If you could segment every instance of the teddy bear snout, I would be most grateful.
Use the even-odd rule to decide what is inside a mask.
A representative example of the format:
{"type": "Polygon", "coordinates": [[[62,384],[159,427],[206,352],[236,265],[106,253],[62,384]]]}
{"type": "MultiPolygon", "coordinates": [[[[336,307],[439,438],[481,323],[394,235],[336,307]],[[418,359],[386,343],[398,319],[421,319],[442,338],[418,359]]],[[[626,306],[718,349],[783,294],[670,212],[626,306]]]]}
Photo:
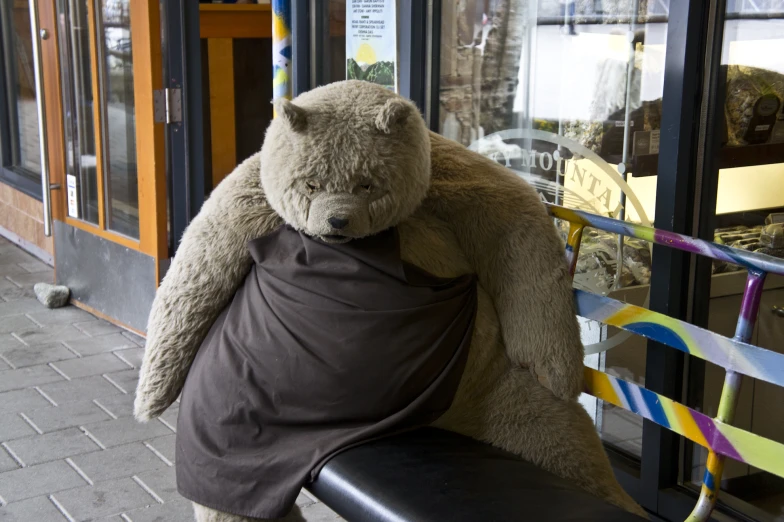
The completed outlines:
{"type": "Polygon", "coordinates": [[[342,230],[348,225],[349,221],[348,219],[336,217],[332,216],[327,221],[331,227],[337,230],[342,230]]]}

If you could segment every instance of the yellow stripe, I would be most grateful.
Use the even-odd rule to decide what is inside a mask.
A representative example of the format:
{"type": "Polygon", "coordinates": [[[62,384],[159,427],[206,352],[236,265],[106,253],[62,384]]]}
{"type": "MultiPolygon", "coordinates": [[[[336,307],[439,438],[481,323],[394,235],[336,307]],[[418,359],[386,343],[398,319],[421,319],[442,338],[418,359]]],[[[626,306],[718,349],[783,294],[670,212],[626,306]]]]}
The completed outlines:
{"type": "Polygon", "coordinates": [[[588,222],[569,209],[561,207],[555,208],[550,206],[549,210],[552,215],[560,219],[568,221],[572,223],[577,223],[587,225],[588,222]]]}
{"type": "Polygon", "coordinates": [[[710,447],[708,442],[697,425],[688,409],[679,404],[674,404],[675,412],[679,419],[683,431],[682,432],[686,437],[705,447],[710,447]]]}
{"type": "Polygon", "coordinates": [[[285,23],[285,21],[282,16],[277,15],[273,17],[273,33],[277,41],[281,40],[289,35],[289,30],[285,23]]]}
{"type": "Polygon", "coordinates": [[[674,410],[675,404],[671,401],[662,397],[659,397],[660,403],[671,426],[672,431],[680,434],[684,432],[683,431],[680,420],[674,410]]]}
{"type": "Polygon", "coordinates": [[[623,406],[607,375],[601,372],[586,367],[584,375],[586,384],[592,395],[607,402],[619,406],[623,406]]]}
{"type": "Polygon", "coordinates": [[[641,313],[641,309],[636,309],[633,307],[627,305],[622,307],[620,310],[608,316],[605,322],[608,324],[619,327],[624,327],[631,323],[641,322],[645,315],[646,310],[641,313]]]}

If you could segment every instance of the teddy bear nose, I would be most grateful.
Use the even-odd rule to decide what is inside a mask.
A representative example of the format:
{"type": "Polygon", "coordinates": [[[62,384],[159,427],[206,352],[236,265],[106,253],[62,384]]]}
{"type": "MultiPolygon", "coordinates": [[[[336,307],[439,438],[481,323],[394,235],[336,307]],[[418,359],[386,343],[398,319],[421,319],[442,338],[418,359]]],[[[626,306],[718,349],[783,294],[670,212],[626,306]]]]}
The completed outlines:
{"type": "Polygon", "coordinates": [[[348,225],[349,221],[348,219],[333,217],[328,218],[328,223],[335,229],[339,230],[344,228],[348,225]]]}

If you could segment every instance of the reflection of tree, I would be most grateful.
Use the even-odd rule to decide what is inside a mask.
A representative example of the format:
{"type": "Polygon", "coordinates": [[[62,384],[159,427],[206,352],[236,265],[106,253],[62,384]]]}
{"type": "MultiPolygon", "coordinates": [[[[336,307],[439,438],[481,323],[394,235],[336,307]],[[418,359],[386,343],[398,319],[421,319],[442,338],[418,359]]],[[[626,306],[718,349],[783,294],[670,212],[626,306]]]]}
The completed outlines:
{"type": "Polygon", "coordinates": [[[114,24],[125,27],[130,26],[130,16],[128,0],[103,0],[102,5],[102,15],[105,27],[108,27],[114,24]]]}
{"type": "Polygon", "coordinates": [[[509,128],[510,121],[525,28],[524,19],[527,2],[518,0],[460,0],[455,7],[445,5],[442,16],[441,87],[441,125],[447,135],[465,144],[474,140],[480,125],[484,127],[486,133],[509,128]]]}
{"type": "MultiPolygon", "coordinates": [[[[574,0],[575,8],[575,22],[579,24],[584,22],[588,16],[602,14],[603,23],[619,23],[628,22],[628,18],[634,4],[634,0],[574,0]]],[[[671,0],[640,0],[640,8],[638,12],[641,15],[659,13],[666,11],[671,0]]],[[[539,17],[554,17],[560,15],[558,0],[539,0],[538,13],[539,17]]]]}
{"type": "Polygon", "coordinates": [[[138,237],[138,187],[136,162],[135,107],[133,85],[133,61],[128,0],[103,0],[101,27],[103,34],[103,45],[104,73],[102,77],[104,97],[104,162],[106,191],[108,195],[110,228],[114,230],[133,237],[138,237]]]}
{"type": "Polygon", "coordinates": [[[16,3],[7,12],[11,14],[9,28],[11,29],[4,39],[4,44],[10,47],[8,57],[13,59],[8,64],[8,76],[1,79],[9,90],[9,96],[11,103],[8,107],[12,128],[11,137],[14,154],[13,161],[17,165],[33,172],[40,172],[40,155],[36,96],[33,66],[31,28],[27,2],[16,3]]]}
{"type": "MultiPolygon", "coordinates": [[[[479,136],[518,126],[513,109],[514,100],[518,90],[518,78],[521,67],[525,67],[523,49],[530,32],[536,29],[538,18],[557,15],[559,8],[558,0],[459,0],[453,4],[444,6],[442,14],[440,104],[440,128],[445,135],[467,145],[479,136]]],[[[635,0],[602,0],[602,24],[613,24],[622,19],[628,19],[635,0]]],[[[578,24],[587,14],[595,15],[595,0],[576,0],[576,20],[578,24]]],[[[648,13],[648,0],[639,0],[639,16],[648,13]]],[[[626,87],[618,91],[623,95],[626,87]]],[[[625,79],[625,63],[622,75],[625,79]]]]}
{"type": "Polygon", "coordinates": [[[36,99],[34,98],[20,98],[17,104],[17,112],[19,124],[19,141],[21,166],[28,170],[36,173],[40,172],[40,151],[39,130],[36,99]]]}

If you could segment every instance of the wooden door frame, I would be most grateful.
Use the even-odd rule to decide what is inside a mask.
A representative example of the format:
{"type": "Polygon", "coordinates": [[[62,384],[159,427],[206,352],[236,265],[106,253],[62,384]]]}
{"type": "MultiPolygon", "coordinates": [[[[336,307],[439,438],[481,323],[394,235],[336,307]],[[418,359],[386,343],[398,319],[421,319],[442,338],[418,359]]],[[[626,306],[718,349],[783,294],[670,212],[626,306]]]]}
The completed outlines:
{"type": "MultiPolygon", "coordinates": [[[[168,259],[168,232],[164,122],[155,122],[153,93],[163,88],[160,9],[158,0],[130,0],[131,14],[132,48],[134,59],[134,88],[136,123],[136,132],[140,238],[140,250],[155,259],[158,273],[161,260],[168,259]]],[[[156,283],[161,279],[157,276],[156,283]]]]}
{"type": "Polygon", "coordinates": [[[160,30],[160,16],[158,0],[130,0],[131,35],[133,59],[136,147],[139,212],[139,240],[106,229],[105,200],[100,141],[103,137],[102,127],[98,123],[103,104],[103,97],[98,86],[97,39],[94,12],[100,0],[89,0],[91,52],[90,61],[95,103],[94,109],[99,197],[99,226],[67,216],[65,200],[67,196],[65,180],[66,166],[64,140],[59,45],[56,0],[39,0],[41,27],[49,32],[49,37],[42,41],[43,72],[47,119],[48,146],[51,182],[63,187],[52,194],[52,215],[54,219],[154,258],[157,265],[168,256],[167,208],[164,122],[155,122],[153,92],[163,87],[160,30]]]}

